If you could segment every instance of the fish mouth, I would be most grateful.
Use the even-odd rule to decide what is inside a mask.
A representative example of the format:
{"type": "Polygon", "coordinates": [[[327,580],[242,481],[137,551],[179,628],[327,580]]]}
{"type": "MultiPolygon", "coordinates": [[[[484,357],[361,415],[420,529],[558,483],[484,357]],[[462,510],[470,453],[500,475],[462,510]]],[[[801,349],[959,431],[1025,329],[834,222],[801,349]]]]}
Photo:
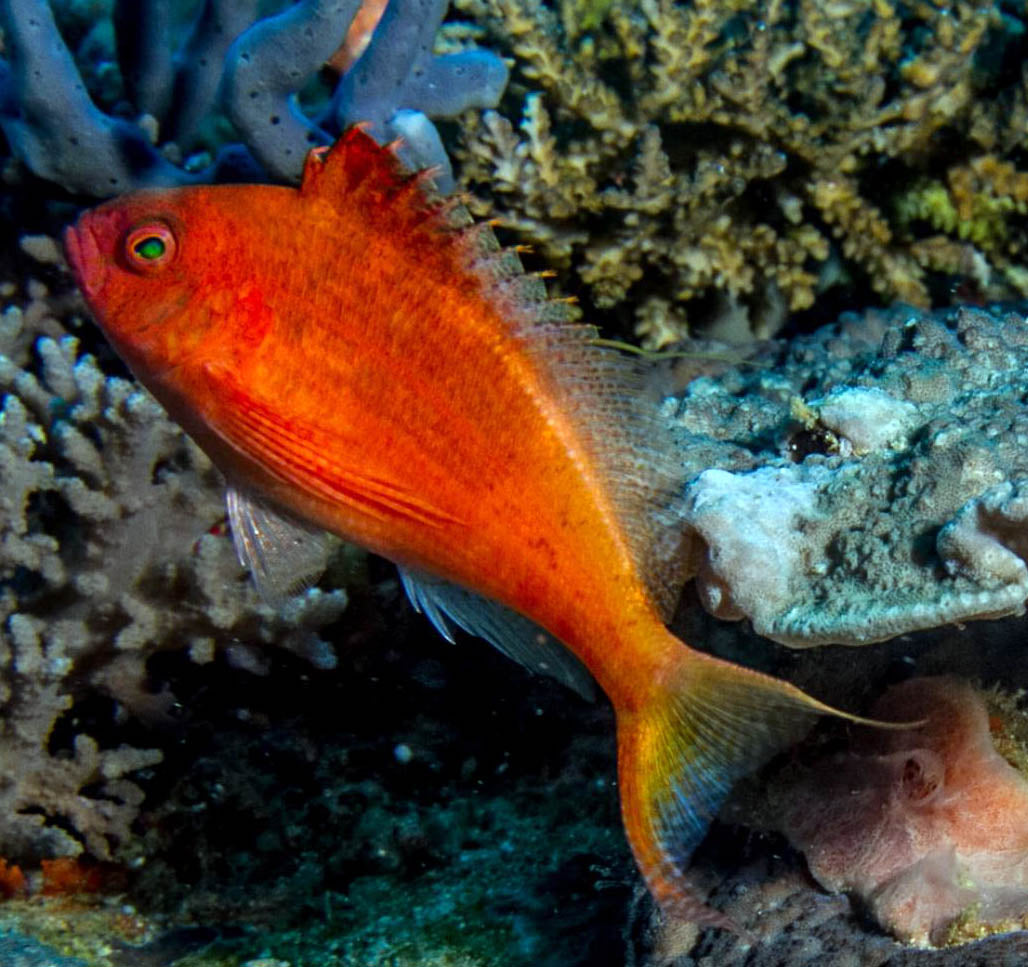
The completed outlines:
{"type": "Polygon", "coordinates": [[[80,220],[77,224],[66,228],[63,237],[65,251],[77,283],[88,300],[96,299],[106,280],[108,271],[95,237],[87,224],[80,220]]]}

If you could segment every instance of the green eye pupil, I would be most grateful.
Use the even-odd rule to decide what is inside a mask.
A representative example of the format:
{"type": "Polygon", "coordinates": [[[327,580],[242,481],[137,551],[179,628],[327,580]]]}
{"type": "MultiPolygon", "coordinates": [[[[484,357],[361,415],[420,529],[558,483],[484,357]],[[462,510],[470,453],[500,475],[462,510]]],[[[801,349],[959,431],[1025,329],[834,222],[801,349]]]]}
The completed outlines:
{"type": "Polygon", "coordinates": [[[165,243],[159,238],[155,236],[150,236],[136,243],[133,248],[134,253],[141,258],[149,261],[157,259],[164,255],[166,248],[165,243]]]}

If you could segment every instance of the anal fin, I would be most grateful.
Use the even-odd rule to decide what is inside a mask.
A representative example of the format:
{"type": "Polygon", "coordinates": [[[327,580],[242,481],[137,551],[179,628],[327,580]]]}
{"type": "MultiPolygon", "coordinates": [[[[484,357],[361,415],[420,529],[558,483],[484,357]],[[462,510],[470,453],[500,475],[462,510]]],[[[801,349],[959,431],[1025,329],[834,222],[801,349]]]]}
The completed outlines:
{"type": "Polygon", "coordinates": [[[416,610],[423,613],[445,639],[454,642],[450,622],[470,634],[483,638],[508,657],[535,672],[552,676],[588,700],[594,699],[595,687],[592,677],[582,664],[559,642],[530,620],[498,603],[451,583],[401,566],[399,572],[404,588],[416,610]]]}

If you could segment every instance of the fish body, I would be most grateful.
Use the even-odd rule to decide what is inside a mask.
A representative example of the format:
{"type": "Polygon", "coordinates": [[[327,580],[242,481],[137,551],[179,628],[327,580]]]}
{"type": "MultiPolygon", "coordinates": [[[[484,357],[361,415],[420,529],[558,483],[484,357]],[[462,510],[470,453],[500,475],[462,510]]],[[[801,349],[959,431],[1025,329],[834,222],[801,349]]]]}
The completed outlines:
{"type": "Polygon", "coordinates": [[[69,260],[97,321],[132,370],[223,471],[232,489],[228,507],[238,545],[257,573],[275,553],[277,519],[292,542],[307,528],[328,530],[387,557],[404,568],[414,598],[445,627],[446,615],[534,667],[561,666],[535,631],[541,627],[585,666],[615,706],[618,721],[619,781],[625,826],[637,860],[655,898],[672,914],[725,922],[688,893],[683,867],[731,784],[828,709],[792,686],[691,650],[664,627],[678,575],[678,534],[665,518],[674,476],[652,405],[643,400],[629,362],[592,344],[593,329],[569,323],[563,305],[546,301],[541,282],[522,273],[516,254],[499,249],[488,227],[468,224],[454,206],[430,200],[421,177],[402,174],[392,154],[355,128],[327,152],[311,152],[300,189],[265,186],[213,186],[135,193],[85,213],[65,237],[69,260]]]}

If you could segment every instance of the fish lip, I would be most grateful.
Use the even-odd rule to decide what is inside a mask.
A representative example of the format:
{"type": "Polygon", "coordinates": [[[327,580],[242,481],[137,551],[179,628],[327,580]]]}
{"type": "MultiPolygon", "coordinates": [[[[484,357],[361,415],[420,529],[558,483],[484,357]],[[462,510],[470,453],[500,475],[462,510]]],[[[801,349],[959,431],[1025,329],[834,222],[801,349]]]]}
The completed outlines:
{"type": "Polygon", "coordinates": [[[89,226],[81,221],[75,225],[66,226],[63,238],[64,247],[78,285],[88,299],[96,299],[106,280],[108,270],[101,255],[100,248],[89,226]]]}

